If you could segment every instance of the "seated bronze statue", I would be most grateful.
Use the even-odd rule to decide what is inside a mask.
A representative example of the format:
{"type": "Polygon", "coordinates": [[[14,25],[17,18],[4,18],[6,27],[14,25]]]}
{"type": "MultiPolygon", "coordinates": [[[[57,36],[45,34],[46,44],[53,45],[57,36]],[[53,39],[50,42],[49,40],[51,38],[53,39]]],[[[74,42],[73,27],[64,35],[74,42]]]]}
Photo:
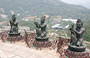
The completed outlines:
{"type": "Polygon", "coordinates": [[[84,51],[86,47],[83,43],[83,38],[84,40],[83,35],[84,31],[85,33],[85,28],[83,28],[83,23],[79,18],[76,23],[76,27],[77,28],[73,28],[75,27],[73,24],[72,27],[69,29],[71,33],[71,39],[69,47],[70,49],[76,51],[74,50],[80,51],[84,51]]]}
{"type": "Polygon", "coordinates": [[[16,18],[15,13],[12,17],[12,20],[10,20],[10,26],[11,26],[9,34],[19,34],[18,31],[18,22],[16,22],[16,18]]]}
{"type": "Polygon", "coordinates": [[[39,41],[48,41],[47,33],[46,28],[47,24],[46,26],[45,20],[45,16],[43,17],[42,18],[40,24],[38,22],[34,22],[34,23],[36,26],[36,40],[39,41]]]}

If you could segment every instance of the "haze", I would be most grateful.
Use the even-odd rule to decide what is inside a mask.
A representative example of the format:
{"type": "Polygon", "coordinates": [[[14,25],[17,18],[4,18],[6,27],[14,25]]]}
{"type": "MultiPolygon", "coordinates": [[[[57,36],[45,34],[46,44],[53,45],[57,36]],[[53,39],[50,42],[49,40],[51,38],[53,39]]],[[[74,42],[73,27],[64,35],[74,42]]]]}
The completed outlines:
{"type": "Polygon", "coordinates": [[[78,5],[81,5],[85,7],[90,8],[90,0],[60,0],[66,3],[78,5]]]}

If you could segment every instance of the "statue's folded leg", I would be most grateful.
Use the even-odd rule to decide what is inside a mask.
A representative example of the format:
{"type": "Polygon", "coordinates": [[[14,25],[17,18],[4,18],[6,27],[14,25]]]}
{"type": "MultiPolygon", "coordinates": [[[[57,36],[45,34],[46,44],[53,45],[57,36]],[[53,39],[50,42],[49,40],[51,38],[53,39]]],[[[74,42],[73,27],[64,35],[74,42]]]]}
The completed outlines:
{"type": "Polygon", "coordinates": [[[81,42],[79,41],[78,40],[76,46],[80,46],[81,42]]]}
{"type": "Polygon", "coordinates": [[[72,45],[76,45],[77,40],[76,40],[74,35],[72,35],[71,39],[71,43],[72,45]]]}
{"type": "Polygon", "coordinates": [[[77,42],[77,46],[80,46],[84,44],[82,44],[83,42],[83,38],[80,38],[77,42]]]}
{"type": "Polygon", "coordinates": [[[83,38],[80,39],[81,44],[79,45],[83,45],[83,38]]]}

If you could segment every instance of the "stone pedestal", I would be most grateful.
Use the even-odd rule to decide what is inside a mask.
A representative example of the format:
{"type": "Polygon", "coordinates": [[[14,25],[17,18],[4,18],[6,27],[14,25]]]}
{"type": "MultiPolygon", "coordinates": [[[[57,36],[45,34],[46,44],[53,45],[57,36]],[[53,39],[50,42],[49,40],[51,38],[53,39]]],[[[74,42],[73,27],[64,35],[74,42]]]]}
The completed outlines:
{"type": "Polygon", "coordinates": [[[74,52],[68,49],[67,49],[65,53],[65,55],[69,58],[90,58],[90,51],[87,50],[83,52],[74,52]]]}
{"type": "Polygon", "coordinates": [[[16,34],[9,34],[7,40],[11,42],[11,43],[14,42],[15,44],[15,41],[19,41],[23,39],[21,35],[20,34],[20,33],[16,34]]]}
{"type": "Polygon", "coordinates": [[[33,45],[37,47],[41,47],[39,48],[44,47],[45,48],[46,47],[50,47],[52,45],[51,41],[47,40],[50,38],[48,37],[35,37],[35,41],[34,41],[33,45]]]}
{"type": "Polygon", "coordinates": [[[46,47],[50,47],[52,45],[51,41],[34,41],[33,45],[37,47],[41,47],[39,48],[44,47],[45,48],[46,47]]]}

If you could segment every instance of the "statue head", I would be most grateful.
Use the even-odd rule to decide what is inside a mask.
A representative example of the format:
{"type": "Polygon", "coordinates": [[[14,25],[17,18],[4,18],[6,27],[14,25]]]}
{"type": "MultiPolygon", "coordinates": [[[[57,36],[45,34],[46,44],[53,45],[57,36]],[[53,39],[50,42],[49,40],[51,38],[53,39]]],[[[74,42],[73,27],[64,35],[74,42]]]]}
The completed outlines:
{"type": "Polygon", "coordinates": [[[81,29],[83,26],[83,21],[82,23],[81,19],[78,19],[76,23],[76,28],[81,29]]]}
{"type": "Polygon", "coordinates": [[[46,16],[44,16],[43,18],[42,16],[41,23],[41,24],[45,23],[45,20],[46,16]]]}
{"type": "Polygon", "coordinates": [[[12,19],[15,23],[16,19],[16,15],[14,15],[16,14],[12,15],[12,19]]]}

